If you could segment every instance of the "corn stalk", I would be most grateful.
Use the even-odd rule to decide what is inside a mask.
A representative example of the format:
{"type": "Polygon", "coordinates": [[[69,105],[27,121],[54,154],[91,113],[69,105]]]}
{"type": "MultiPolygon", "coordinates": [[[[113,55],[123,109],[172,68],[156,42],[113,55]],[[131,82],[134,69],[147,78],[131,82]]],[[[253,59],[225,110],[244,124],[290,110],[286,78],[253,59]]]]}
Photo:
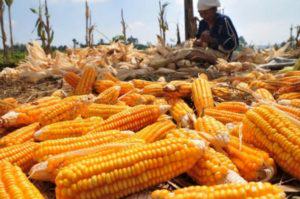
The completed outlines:
{"type": "Polygon", "coordinates": [[[92,25],[91,11],[87,0],[86,0],[85,5],[85,13],[86,29],[86,45],[90,47],[93,45],[93,39],[94,41],[93,34],[93,33],[95,29],[95,25],[92,25]]]}
{"type": "Polygon", "coordinates": [[[170,3],[166,3],[168,2],[162,4],[161,0],[159,2],[159,14],[158,19],[159,25],[160,35],[163,39],[164,45],[166,42],[166,31],[170,30],[169,29],[168,24],[166,20],[166,9],[169,4],[170,3]]]}
{"type": "Polygon", "coordinates": [[[51,43],[53,42],[54,36],[54,32],[51,27],[50,24],[50,17],[48,9],[47,0],[45,0],[44,9],[43,8],[42,4],[41,6],[41,1],[39,1],[39,5],[38,9],[35,9],[31,8],[30,10],[35,14],[39,17],[38,18],[35,24],[35,29],[37,30],[37,34],[42,43],[42,46],[47,54],[49,54],[51,51],[51,43]],[[44,19],[45,17],[45,21],[44,19]]]}
{"type": "Polygon", "coordinates": [[[127,27],[128,27],[126,23],[124,18],[123,9],[121,9],[121,19],[122,33],[124,38],[125,44],[127,40],[127,27]]]}

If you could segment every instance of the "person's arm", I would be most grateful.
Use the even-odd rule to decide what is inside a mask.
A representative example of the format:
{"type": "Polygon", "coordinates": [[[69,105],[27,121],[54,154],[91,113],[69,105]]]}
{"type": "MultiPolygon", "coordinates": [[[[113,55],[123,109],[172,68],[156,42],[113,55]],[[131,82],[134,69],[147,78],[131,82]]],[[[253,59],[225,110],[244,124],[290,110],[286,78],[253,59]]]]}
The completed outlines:
{"type": "Polygon", "coordinates": [[[219,50],[226,52],[231,52],[235,50],[238,47],[239,43],[237,34],[235,29],[231,21],[228,17],[224,17],[224,18],[222,21],[222,29],[220,37],[216,40],[218,40],[219,50]]]}
{"type": "Polygon", "coordinates": [[[202,47],[203,45],[203,41],[201,41],[201,38],[202,34],[206,31],[206,26],[204,21],[202,21],[204,20],[200,21],[198,29],[196,35],[195,34],[196,39],[193,44],[194,47],[202,47]]]}

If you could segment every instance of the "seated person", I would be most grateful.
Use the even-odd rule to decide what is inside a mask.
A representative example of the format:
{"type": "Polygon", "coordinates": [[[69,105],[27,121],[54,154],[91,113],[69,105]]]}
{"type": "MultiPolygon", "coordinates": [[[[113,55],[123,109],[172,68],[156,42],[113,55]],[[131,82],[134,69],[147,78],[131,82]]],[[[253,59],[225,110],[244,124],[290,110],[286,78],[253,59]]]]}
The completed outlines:
{"type": "Polygon", "coordinates": [[[196,40],[194,44],[195,47],[208,47],[216,51],[221,52],[218,54],[225,55],[221,57],[228,60],[231,58],[232,52],[239,46],[238,36],[234,26],[230,18],[227,16],[217,13],[217,8],[221,6],[219,0],[198,0],[198,9],[201,17],[204,18],[200,22],[197,34],[196,35],[196,40]]]}

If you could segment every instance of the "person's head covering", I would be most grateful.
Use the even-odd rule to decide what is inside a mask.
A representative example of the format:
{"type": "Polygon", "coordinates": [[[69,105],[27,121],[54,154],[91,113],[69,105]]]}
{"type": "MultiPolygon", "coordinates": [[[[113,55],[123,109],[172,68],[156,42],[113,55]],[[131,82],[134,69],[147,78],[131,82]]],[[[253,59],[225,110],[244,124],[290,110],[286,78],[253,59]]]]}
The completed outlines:
{"type": "Polygon", "coordinates": [[[220,1],[218,0],[199,0],[198,3],[198,9],[199,11],[203,11],[208,10],[214,7],[220,7],[221,5],[220,1]]]}

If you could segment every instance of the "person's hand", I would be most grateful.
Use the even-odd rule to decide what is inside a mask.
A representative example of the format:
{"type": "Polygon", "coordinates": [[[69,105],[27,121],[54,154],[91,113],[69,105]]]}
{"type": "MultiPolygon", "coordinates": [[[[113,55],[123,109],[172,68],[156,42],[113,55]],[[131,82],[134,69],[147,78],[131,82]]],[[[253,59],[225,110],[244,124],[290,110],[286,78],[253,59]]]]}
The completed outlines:
{"type": "Polygon", "coordinates": [[[202,47],[203,44],[201,40],[200,39],[196,39],[193,43],[193,47],[202,47]]]}
{"type": "Polygon", "coordinates": [[[200,40],[201,38],[202,43],[203,42],[209,43],[211,39],[211,37],[209,31],[204,31],[201,35],[200,40]]]}

